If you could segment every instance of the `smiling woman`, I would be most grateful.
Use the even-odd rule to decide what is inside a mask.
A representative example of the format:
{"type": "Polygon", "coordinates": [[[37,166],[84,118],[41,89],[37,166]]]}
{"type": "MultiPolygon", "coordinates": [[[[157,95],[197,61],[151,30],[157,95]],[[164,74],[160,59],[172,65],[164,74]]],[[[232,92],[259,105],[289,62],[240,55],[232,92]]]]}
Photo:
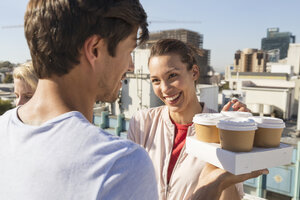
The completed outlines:
{"type": "MultiPolygon", "coordinates": [[[[194,115],[200,113],[210,113],[215,112],[202,103],[197,100],[195,84],[200,74],[195,57],[202,52],[178,40],[172,39],[165,39],[159,41],[152,47],[149,62],[150,77],[154,92],[166,105],[140,111],[131,119],[128,134],[128,138],[144,147],[149,154],[155,168],[156,178],[158,182],[158,187],[159,195],[161,200],[172,199],[181,199],[179,200],[191,199],[196,188],[201,173],[205,163],[199,159],[187,154],[185,150],[185,143],[186,137],[195,134],[195,130],[192,120],[194,115]]],[[[229,199],[234,200],[239,199],[243,194],[242,185],[238,184],[236,188],[234,185],[225,190],[221,199],[229,199]]]]}

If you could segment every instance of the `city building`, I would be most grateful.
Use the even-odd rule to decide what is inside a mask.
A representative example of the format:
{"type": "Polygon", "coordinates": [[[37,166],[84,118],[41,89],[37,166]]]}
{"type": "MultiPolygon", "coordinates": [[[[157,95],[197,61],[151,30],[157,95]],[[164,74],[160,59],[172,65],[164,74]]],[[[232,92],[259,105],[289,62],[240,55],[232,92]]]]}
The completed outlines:
{"type": "Polygon", "coordinates": [[[238,72],[265,72],[266,70],[267,55],[266,52],[260,50],[248,48],[241,51],[239,50],[235,52],[233,71],[238,72]]]}
{"type": "Polygon", "coordinates": [[[285,119],[290,119],[297,115],[298,108],[298,104],[300,85],[300,79],[295,77],[291,77],[288,73],[278,73],[262,72],[258,73],[250,72],[230,72],[230,74],[226,76],[229,83],[229,88],[238,92],[241,92],[245,94],[244,101],[253,113],[259,114],[260,113],[274,116],[279,117],[285,119]]]}
{"type": "Polygon", "coordinates": [[[0,73],[0,83],[2,83],[5,77],[5,74],[1,72],[0,73]]]}
{"type": "Polygon", "coordinates": [[[202,49],[203,56],[196,56],[197,65],[199,66],[200,70],[200,75],[198,80],[197,83],[204,84],[209,84],[211,83],[210,80],[212,76],[214,70],[213,69],[210,65],[210,50],[204,49],[202,49]]]}
{"type": "Polygon", "coordinates": [[[15,98],[14,89],[14,84],[12,83],[0,83],[0,99],[3,100],[9,100],[13,105],[14,103],[15,98]]]}
{"type": "Polygon", "coordinates": [[[275,62],[270,61],[270,59],[268,59],[269,61],[267,64],[266,72],[277,73],[287,73],[291,76],[299,76],[300,74],[300,44],[298,43],[294,43],[296,44],[289,44],[288,53],[286,58],[279,60],[278,60],[275,62]]]}
{"type": "Polygon", "coordinates": [[[268,62],[272,62],[274,63],[279,62],[280,58],[280,50],[278,49],[274,49],[266,51],[267,53],[268,58],[268,62]]]}
{"type": "Polygon", "coordinates": [[[279,51],[279,58],[282,59],[286,57],[287,57],[288,50],[290,42],[291,43],[295,43],[295,36],[291,34],[293,33],[287,32],[279,32],[279,28],[268,28],[267,31],[267,37],[261,39],[261,49],[266,51],[278,49],[279,51]]]}
{"type": "Polygon", "coordinates": [[[169,38],[172,39],[177,39],[189,44],[193,45],[194,47],[202,49],[203,47],[203,35],[196,32],[184,29],[176,29],[172,30],[167,30],[156,32],[150,33],[149,39],[147,42],[142,48],[147,48],[151,47],[154,43],[161,39],[169,38]]]}
{"type": "Polygon", "coordinates": [[[294,68],[293,69],[295,75],[300,75],[300,43],[294,43],[296,44],[291,44],[289,45],[288,54],[286,61],[286,64],[290,65],[294,68]]]}

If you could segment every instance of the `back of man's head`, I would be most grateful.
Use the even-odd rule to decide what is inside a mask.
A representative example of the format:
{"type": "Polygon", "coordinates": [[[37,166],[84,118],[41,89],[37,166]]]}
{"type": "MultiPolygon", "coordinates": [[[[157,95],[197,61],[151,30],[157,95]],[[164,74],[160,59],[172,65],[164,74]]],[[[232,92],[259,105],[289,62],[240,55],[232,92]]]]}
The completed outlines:
{"type": "Polygon", "coordinates": [[[60,76],[67,73],[77,64],[79,64],[79,53],[86,39],[93,35],[98,35],[106,41],[109,54],[115,56],[116,47],[119,42],[126,38],[138,27],[141,28],[140,43],[148,39],[147,18],[146,14],[139,1],[140,0],[30,0],[25,15],[25,34],[30,50],[34,67],[39,78],[47,78],[54,74],[60,76]]]}

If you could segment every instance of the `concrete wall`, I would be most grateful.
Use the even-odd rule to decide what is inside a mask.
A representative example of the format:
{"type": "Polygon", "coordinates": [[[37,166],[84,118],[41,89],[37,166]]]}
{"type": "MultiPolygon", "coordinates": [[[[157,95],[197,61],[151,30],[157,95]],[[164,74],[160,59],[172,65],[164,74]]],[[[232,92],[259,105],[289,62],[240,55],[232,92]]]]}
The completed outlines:
{"type": "Polygon", "coordinates": [[[293,73],[293,67],[294,66],[285,64],[277,63],[273,63],[275,64],[270,64],[270,72],[273,73],[286,73],[290,75],[293,75],[294,71],[293,73]]]}
{"type": "Polygon", "coordinates": [[[135,66],[134,74],[140,73],[145,74],[149,74],[148,63],[148,59],[150,55],[150,49],[135,49],[132,56],[133,58],[133,62],[135,66]]]}
{"type": "Polygon", "coordinates": [[[288,89],[282,89],[260,88],[255,88],[245,87],[241,89],[244,91],[246,95],[245,102],[250,109],[256,104],[268,105],[273,106],[275,110],[277,109],[283,113],[283,118],[286,119],[290,119],[292,115],[293,108],[292,108],[294,101],[293,97],[294,93],[292,88],[288,89]]]}
{"type": "Polygon", "coordinates": [[[200,102],[204,102],[207,107],[212,109],[216,111],[218,111],[218,86],[214,85],[201,84],[197,85],[197,95],[198,99],[200,102]]]}
{"type": "Polygon", "coordinates": [[[293,66],[294,72],[297,75],[299,75],[300,71],[300,43],[296,43],[298,44],[290,44],[289,47],[287,59],[287,64],[288,64],[293,66]]]}

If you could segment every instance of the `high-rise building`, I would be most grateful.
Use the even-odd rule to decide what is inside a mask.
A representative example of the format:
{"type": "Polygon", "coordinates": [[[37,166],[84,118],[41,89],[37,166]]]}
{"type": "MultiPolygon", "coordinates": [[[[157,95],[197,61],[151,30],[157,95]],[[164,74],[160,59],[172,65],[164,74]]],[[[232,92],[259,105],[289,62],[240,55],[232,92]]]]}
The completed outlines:
{"type": "Polygon", "coordinates": [[[202,49],[203,47],[203,35],[196,32],[184,29],[175,29],[173,30],[168,30],[150,33],[150,35],[147,45],[150,46],[157,41],[161,39],[169,38],[172,39],[177,39],[189,44],[193,45],[194,47],[202,49]]]}
{"type": "Polygon", "coordinates": [[[279,28],[268,28],[267,31],[267,37],[262,39],[261,44],[261,49],[266,51],[278,49],[279,51],[279,58],[282,59],[287,57],[287,54],[290,42],[291,43],[295,43],[295,36],[291,34],[293,33],[287,32],[279,32],[279,28]]]}
{"type": "Polygon", "coordinates": [[[266,71],[267,53],[261,50],[253,49],[248,48],[241,51],[240,50],[236,51],[234,61],[234,70],[232,71],[239,72],[264,72],[266,71]]]}

